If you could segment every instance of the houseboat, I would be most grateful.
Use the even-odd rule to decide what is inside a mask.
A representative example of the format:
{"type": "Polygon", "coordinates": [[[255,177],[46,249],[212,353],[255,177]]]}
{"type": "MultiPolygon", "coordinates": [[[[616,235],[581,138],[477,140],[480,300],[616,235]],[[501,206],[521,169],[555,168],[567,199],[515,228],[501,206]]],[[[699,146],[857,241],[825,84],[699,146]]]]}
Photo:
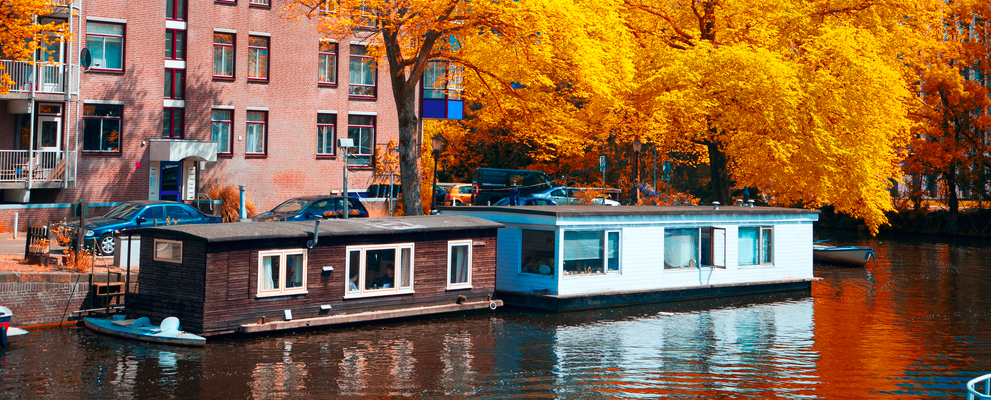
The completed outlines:
{"type": "Polygon", "coordinates": [[[129,316],[150,317],[153,322],[176,316],[182,323],[182,329],[208,337],[223,334],[250,333],[355,323],[498,308],[503,302],[494,299],[496,236],[501,224],[473,217],[448,215],[432,216],[289,222],[247,222],[227,224],[187,225],[135,229],[130,232],[141,237],[138,291],[127,296],[126,309],[129,316]]]}
{"type": "Polygon", "coordinates": [[[818,219],[818,211],[789,208],[711,205],[707,206],[531,206],[509,207],[441,207],[440,215],[473,216],[506,225],[498,230],[497,297],[508,305],[550,311],[561,311],[679,300],[786,291],[810,290],[813,279],[813,222],[818,219]]]}

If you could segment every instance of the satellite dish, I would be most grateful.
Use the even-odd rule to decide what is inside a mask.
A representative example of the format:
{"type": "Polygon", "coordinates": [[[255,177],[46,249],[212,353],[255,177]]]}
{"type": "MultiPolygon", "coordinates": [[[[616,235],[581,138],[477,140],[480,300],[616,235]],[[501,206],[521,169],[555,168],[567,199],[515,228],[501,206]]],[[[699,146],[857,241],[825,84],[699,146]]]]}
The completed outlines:
{"type": "Polygon", "coordinates": [[[88,48],[83,47],[80,53],[80,64],[83,68],[87,70],[90,68],[92,60],[90,53],[88,48]]]}

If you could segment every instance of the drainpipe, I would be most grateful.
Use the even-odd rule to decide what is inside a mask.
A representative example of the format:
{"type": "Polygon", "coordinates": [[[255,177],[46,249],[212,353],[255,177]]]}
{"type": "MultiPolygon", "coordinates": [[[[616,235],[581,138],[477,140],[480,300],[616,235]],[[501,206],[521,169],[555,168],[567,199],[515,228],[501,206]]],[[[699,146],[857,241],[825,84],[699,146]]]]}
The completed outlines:
{"type": "Polygon", "coordinates": [[[239,211],[239,218],[242,222],[247,219],[246,214],[245,195],[245,185],[239,185],[239,200],[240,204],[239,211]]]}

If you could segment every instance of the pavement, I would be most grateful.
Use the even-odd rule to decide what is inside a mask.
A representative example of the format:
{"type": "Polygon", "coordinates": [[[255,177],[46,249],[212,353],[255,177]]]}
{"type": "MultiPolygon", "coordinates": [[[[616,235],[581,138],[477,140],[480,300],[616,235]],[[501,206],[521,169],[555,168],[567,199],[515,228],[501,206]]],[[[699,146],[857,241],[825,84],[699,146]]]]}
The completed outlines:
{"type": "Polygon", "coordinates": [[[26,233],[19,232],[16,239],[14,238],[12,233],[0,233],[0,254],[18,254],[23,255],[25,250],[26,233]]]}

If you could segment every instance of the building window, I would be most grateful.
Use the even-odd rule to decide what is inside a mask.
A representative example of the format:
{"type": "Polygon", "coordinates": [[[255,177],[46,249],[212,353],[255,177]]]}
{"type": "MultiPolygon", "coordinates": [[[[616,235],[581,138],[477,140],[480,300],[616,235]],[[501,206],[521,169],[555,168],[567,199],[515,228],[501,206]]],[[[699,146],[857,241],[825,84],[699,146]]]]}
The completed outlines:
{"type": "Polygon", "coordinates": [[[449,99],[458,100],[462,99],[463,87],[463,67],[453,63],[445,61],[431,61],[426,65],[423,75],[423,95],[424,99],[449,99]]]}
{"type": "Polygon", "coordinates": [[[214,77],[234,78],[234,53],[235,33],[222,33],[214,32],[214,77]]]}
{"type": "Polygon", "coordinates": [[[154,261],[164,261],[172,263],[182,263],[182,242],[178,241],[159,239],[154,239],[154,261]]]}
{"type": "Polygon", "coordinates": [[[265,297],[298,294],[305,294],[307,281],[306,252],[300,248],[295,250],[263,251],[258,252],[259,268],[259,276],[257,297],[265,297]]]}
{"type": "Polygon", "coordinates": [[[336,43],[320,41],[319,46],[319,78],[318,82],[322,84],[337,85],[337,52],[338,44],[336,43]]]}
{"type": "Polygon", "coordinates": [[[166,29],[166,47],[165,58],[171,60],[184,60],[185,44],[185,31],[182,30],[166,29]]]}
{"type": "Polygon", "coordinates": [[[182,139],[184,127],[183,126],[184,108],[179,108],[165,107],[163,114],[162,137],[166,139],[182,139]]]}
{"type": "Polygon", "coordinates": [[[350,48],[350,67],[349,94],[354,97],[374,98],[376,95],[376,77],[375,64],[373,58],[367,54],[367,47],[353,44],[350,48]]]}
{"type": "Polygon", "coordinates": [[[92,68],[99,70],[123,70],[124,52],[124,25],[120,24],[93,22],[87,22],[86,45],[92,60],[92,68]]]}
{"type": "Polygon", "coordinates": [[[665,229],[664,234],[664,255],[663,264],[666,269],[682,268],[725,267],[725,256],[726,240],[725,229],[721,228],[703,227],[705,228],[665,229]]]}
{"type": "Polygon", "coordinates": [[[164,92],[164,97],[167,99],[183,99],[184,85],[184,70],[180,69],[165,69],[164,92]]]}
{"type": "Polygon", "coordinates": [[[602,274],[607,272],[619,272],[619,231],[566,231],[564,234],[563,275],[572,275],[602,274]]]}
{"type": "Polygon", "coordinates": [[[554,276],[556,268],[555,249],[555,231],[545,231],[531,230],[523,229],[522,234],[521,272],[525,273],[554,276]]]}
{"type": "Polygon", "coordinates": [[[471,288],[472,250],[472,240],[463,240],[461,241],[452,241],[448,243],[448,272],[447,289],[456,289],[471,288]]]}
{"type": "Polygon", "coordinates": [[[185,20],[186,6],[186,0],[166,0],[166,20],[177,20],[181,21],[185,20]]]}
{"type": "Polygon", "coordinates": [[[249,51],[248,68],[248,79],[253,80],[268,80],[269,50],[269,37],[257,36],[249,36],[248,51],[249,51]]]}
{"type": "Polygon", "coordinates": [[[335,114],[318,114],[317,129],[317,155],[334,155],[335,146],[336,116],[335,114]]]}
{"type": "Polygon", "coordinates": [[[120,138],[122,122],[121,113],[122,106],[116,105],[108,105],[84,104],[83,121],[83,151],[88,152],[107,152],[118,153],[120,150],[120,138]]]}
{"type": "Polygon", "coordinates": [[[247,114],[246,154],[253,155],[262,155],[266,154],[266,141],[267,119],[267,111],[248,111],[247,114]]]}
{"type": "Polygon", "coordinates": [[[355,297],[389,295],[413,292],[413,243],[402,244],[367,246],[347,246],[347,277],[345,298],[355,297]]]}
{"type": "Polygon", "coordinates": [[[739,259],[739,265],[752,265],[773,264],[772,251],[773,228],[769,227],[741,227],[739,230],[738,253],[739,259]]]}
{"type": "Polygon", "coordinates": [[[250,0],[249,3],[250,6],[256,6],[269,7],[270,5],[270,0],[250,0]]]}
{"type": "Polygon", "coordinates": [[[233,110],[228,110],[214,109],[212,112],[212,141],[217,143],[217,154],[232,154],[231,146],[232,118],[233,110]]]}
{"type": "Polygon", "coordinates": [[[374,148],[375,122],[375,116],[353,115],[349,115],[348,120],[348,138],[352,139],[355,147],[353,148],[348,156],[348,165],[359,166],[369,166],[372,158],[374,148]]]}

